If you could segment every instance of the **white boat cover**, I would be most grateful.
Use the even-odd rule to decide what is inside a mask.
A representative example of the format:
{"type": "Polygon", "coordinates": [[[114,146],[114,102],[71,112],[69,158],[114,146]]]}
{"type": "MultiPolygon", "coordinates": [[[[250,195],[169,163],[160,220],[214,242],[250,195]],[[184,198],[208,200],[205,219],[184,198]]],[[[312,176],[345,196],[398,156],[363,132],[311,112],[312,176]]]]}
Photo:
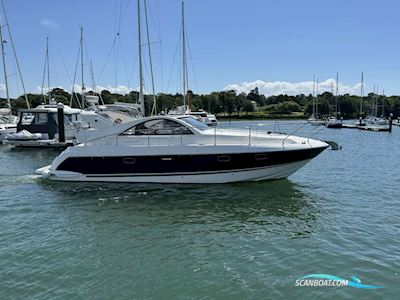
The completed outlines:
{"type": "Polygon", "coordinates": [[[30,133],[30,132],[26,130],[22,130],[22,131],[12,134],[8,135],[6,139],[8,140],[21,141],[39,140],[44,139],[49,139],[48,134],[36,133],[30,133]]]}

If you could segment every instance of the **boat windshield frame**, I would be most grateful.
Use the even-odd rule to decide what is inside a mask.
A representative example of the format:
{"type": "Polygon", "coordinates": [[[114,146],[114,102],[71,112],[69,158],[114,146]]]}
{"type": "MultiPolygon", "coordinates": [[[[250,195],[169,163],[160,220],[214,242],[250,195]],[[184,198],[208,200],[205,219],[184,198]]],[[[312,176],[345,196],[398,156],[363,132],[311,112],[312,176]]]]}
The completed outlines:
{"type": "Polygon", "coordinates": [[[198,130],[202,131],[210,129],[210,127],[202,122],[191,116],[185,116],[178,119],[189,125],[197,129],[198,130]]]}

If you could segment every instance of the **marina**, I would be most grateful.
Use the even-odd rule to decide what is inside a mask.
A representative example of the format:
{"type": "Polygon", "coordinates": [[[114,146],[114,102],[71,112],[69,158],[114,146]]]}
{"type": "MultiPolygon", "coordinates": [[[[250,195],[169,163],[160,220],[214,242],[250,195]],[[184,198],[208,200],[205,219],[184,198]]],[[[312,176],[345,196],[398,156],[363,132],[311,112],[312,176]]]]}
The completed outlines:
{"type": "MultiPolygon", "coordinates": [[[[69,183],[44,181],[33,175],[35,170],[51,162],[59,152],[49,149],[35,150],[0,147],[0,207],[2,224],[7,224],[0,233],[0,239],[7,242],[2,244],[0,254],[1,269],[8,269],[7,280],[0,282],[2,294],[14,298],[28,297],[53,298],[60,294],[70,297],[75,294],[87,299],[95,299],[100,292],[105,298],[163,298],[190,297],[199,298],[205,295],[215,298],[226,297],[237,299],[250,295],[254,298],[309,298],[334,293],[335,297],[365,297],[366,291],[355,289],[296,288],[293,283],[294,278],[319,270],[340,274],[354,272],[374,283],[384,285],[385,289],[367,291],[370,297],[396,299],[398,286],[397,234],[400,215],[397,189],[400,179],[398,172],[393,172],[396,151],[390,151],[400,146],[399,131],[397,126],[391,134],[346,130],[339,131],[323,129],[314,137],[323,140],[332,139],[345,147],[340,151],[325,151],[293,175],[284,180],[251,183],[202,185],[99,183],[69,183]],[[30,284],[34,276],[35,285],[30,284]]],[[[224,122],[220,126],[228,128],[245,128],[249,125],[263,131],[273,130],[276,122],[224,122]]],[[[295,122],[279,122],[281,131],[289,131],[295,122]]],[[[296,134],[306,135],[315,130],[313,126],[307,125],[296,134]]]]}
{"type": "Polygon", "coordinates": [[[312,3],[293,1],[215,2],[199,1],[117,0],[101,2],[72,0],[68,2],[0,0],[0,201],[0,299],[371,299],[398,299],[400,272],[399,242],[400,130],[400,62],[398,55],[399,4],[392,2],[378,7],[356,0],[343,7],[326,3],[316,6],[312,3]],[[366,16],[374,15],[373,27],[366,16]]]}

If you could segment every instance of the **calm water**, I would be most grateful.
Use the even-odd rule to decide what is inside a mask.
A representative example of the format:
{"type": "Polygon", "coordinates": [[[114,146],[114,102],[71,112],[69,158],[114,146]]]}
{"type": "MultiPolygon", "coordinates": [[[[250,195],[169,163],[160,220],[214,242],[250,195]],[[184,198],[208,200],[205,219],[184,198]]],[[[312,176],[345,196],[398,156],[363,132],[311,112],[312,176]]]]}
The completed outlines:
{"type": "MultiPolygon", "coordinates": [[[[45,182],[32,175],[35,169],[50,163],[57,153],[51,150],[16,150],[4,146],[0,147],[0,299],[134,299],[315,299],[328,298],[397,299],[400,292],[400,158],[400,128],[395,127],[392,134],[328,129],[316,134],[319,138],[337,141],[345,148],[341,151],[326,151],[289,179],[271,182],[218,185],[87,184],[75,184],[45,182]],[[326,273],[348,279],[354,274],[366,284],[383,285],[383,290],[365,290],[350,288],[295,287],[295,280],[310,273],[326,273]]],[[[260,130],[273,129],[273,125],[259,127],[255,121],[251,126],[260,130]]],[[[280,123],[280,130],[289,130],[287,125],[280,123]]],[[[306,125],[302,131],[313,130],[306,125]]],[[[245,126],[243,122],[233,126],[245,126]]]]}

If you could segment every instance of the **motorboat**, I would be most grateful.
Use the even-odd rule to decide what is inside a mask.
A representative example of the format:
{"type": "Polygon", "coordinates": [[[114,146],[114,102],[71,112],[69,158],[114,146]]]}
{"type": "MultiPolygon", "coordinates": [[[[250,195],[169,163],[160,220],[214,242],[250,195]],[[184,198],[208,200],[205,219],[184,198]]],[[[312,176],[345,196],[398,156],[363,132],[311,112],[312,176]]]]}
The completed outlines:
{"type": "Polygon", "coordinates": [[[69,147],[56,158],[51,165],[38,169],[36,173],[47,179],[61,181],[127,182],[170,183],[222,183],[282,179],[291,175],[328,147],[328,143],[308,138],[248,129],[233,130],[231,129],[211,128],[191,116],[156,116],[140,119],[112,128],[103,134],[75,147],[69,147]]]}
{"type": "Polygon", "coordinates": [[[190,110],[189,115],[199,119],[201,121],[205,124],[209,126],[216,126],[218,125],[218,121],[215,115],[202,110],[198,110],[200,111],[191,111],[190,110]]]}
{"type": "Polygon", "coordinates": [[[8,123],[0,123],[0,144],[1,144],[3,140],[11,134],[16,133],[16,124],[8,123]]]}
{"type": "Polygon", "coordinates": [[[366,122],[369,124],[373,125],[377,125],[381,126],[388,125],[388,120],[382,117],[370,116],[369,115],[366,119],[366,122]]]}
{"type": "Polygon", "coordinates": [[[343,121],[336,119],[338,118],[331,116],[333,117],[329,117],[327,122],[326,124],[327,128],[342,128],[343,123],[341,122],[343,121]]]}
{"type": "Polygon", "coordinates": [[[129,122],[135,119],[138,119],[143,117],[142,113],[140,113],[140,109],[137,104],[133,103],[116,102],[113,104],[105,104],[89,106],[86,110],[89,111],[93,111],[100,115],[113,119],[117,123],[124,123],[129,122]]]}
{"type": "Polygon", "coordinates": [[[58,116],[60,105],[53,101],[48,104],[44,104],[40,105],[35,108],[18,110],[20,117],[16,127],[16,132],[8,134],[3,141],[4,144],[21,147],[39,147],[66,146],[84,142],[92,136],[97,136],[111,127],[134,120],[139,116],[126,114],[122,109],[118,110],[117,108],[111,109],[104,106],[101,111],[97,110],[84,110],[76,108],[72,108],[66,105],[61,105],[63,117],[63,137],[60,141],[60,129],[58,116]]]}
{"type": "Polygon", "coordinates": [[[197,111],[192,111],[188,109],[184,106],[182,105],[168,111],[168,115],[173,116],[192,116],[205,124],[209,126],[216,126],[218,125],[218,121],[215,115],[213,114],[208,113],[208,112],[201,109],[197,111]]]}
{"type": "MultiPolygon", "coordinates": [[[[35,108],[19,110],[19,120],[16,127],[16,133],[8,135],[3,141],[4,144],[12,145],[15,146],[38,147],[55,144],[57,143],[59,138],[58,113],[57,104],[53,103],[49,104],[42,104],[35,108]]],[[[81,111],[80,109],[71,108],[68,106],[63,106],[65,143],[68,144],[73,144],[72,140],[75,138],[76,127],[80,120],[79,115],[81,111]]]]}
{"type": "Polygon", "coordinates": [[[17,129],[17,121],[18,121],[17,117],[11,114],[11,110],[9,109],[4,108],[0,109],[0,145],[4,139],[9,135],[15,133],[17,129]]]}
{"type": "Polygon", "coordinates": [[[81,120],[88,125],[85,127],[80,126],[76,133],[76,143],[83,143],[95,136],[101,135],[103,131],[108,129],[111,127],[121,125],[143,117],[136,104],[117,102],[113,104],[97,105],[93,105],[84,110],[81,111],[80,116],[81,120]]]}

